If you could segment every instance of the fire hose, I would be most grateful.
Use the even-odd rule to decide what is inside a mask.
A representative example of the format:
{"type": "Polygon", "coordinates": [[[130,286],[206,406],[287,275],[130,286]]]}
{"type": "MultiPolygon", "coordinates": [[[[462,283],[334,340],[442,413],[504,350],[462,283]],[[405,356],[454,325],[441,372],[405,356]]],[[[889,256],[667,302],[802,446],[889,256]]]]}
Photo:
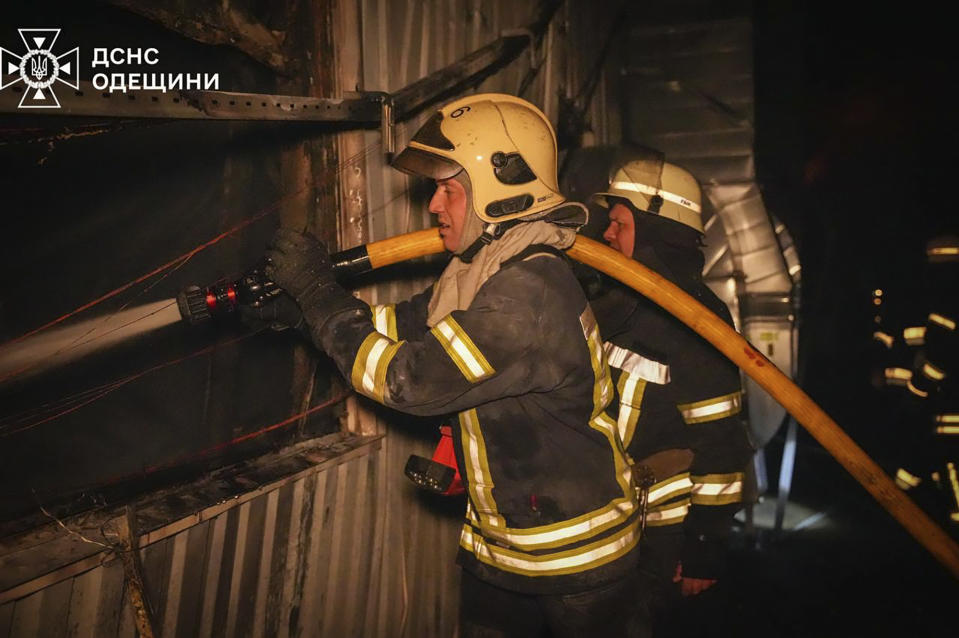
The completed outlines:
{"type": "MultiPolygon", "coordinates": [[[[657,303],[708,341],[769,393],[922,545],[955,576],[959,579],[959,545],[894,484],[885,473],[807,394],[725,322],[678,287],[643,265],[596,241],[579,236],[567,253],[570,257],[618,280],[657,303]]],[[[337,276],[357,274],[414,258],[443,252],[444,248],[436,229],[427,229],[360,246],[331,256],[337,276]]],[[[221,297],[226,304],[235,303],[237,291],[230,293],[222,286],[203,291],[195,287],[193,306],[202,304],[213,310],[221,297]]],[[[183,306],[190,304],[181,294],[181,310],[186,320],[190,319],[183,306]]]]}

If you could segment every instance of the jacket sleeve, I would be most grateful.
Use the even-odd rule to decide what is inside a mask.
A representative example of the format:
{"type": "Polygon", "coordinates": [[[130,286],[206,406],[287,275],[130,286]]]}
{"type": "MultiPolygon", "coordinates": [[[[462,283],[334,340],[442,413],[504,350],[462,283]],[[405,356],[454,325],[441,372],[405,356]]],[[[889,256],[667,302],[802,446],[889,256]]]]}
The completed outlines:
{"type": "Polygon", "coordinates": [[[328,321],[319,335],[322,346],[357,391],[383,404],[411,414],[435,415],[461,411],[500,398],[547,388],[560,373],[553,375],[550,366],[534,366],[541,332],[541,317],[534,309],[541,306],[544,284],[515,274],[519,269],[509,268],[500,271],[485,284],[467,310],[453,312],[419,337],[408,340],[394,339],[377,331],[369,313],[358,311],[340,313],[328,321]]]}
{"type": "Polygon", "coordinates": [[[635,316],[638,310],[639,300],[638,294],[627,290],[620,284],[612,282],[604,289],[603,294],[591,299],[589,303],[596,318],[600,333],[604,340],[611,340],[623,333],[629,331],[636,321],[635,316]]]}
{"type": "Polygon", "coordinates": [[[427,330],[426,323],[429,303],[432,296],[433,285],[408,300],[397,303],[379,304],[370,305],[373,321],[376,331],[395,341],[421,338],[427,330]]]}
{"type": "Polygon", "coordinates": [[[690,446],[694,454],[690,470],[690,479],[692,483],[690,510],[684,522],[683,576],[699,578],[717,578],[723,573],[728,539],[734,514],[741,508],[745,468],[754,452],[741,416],[742,394],[737,370],[721,359],[713,367],[703,367],[701,383],[693,384],[697,391],[682,398],[677,407],[688,429],[690,446]]]}

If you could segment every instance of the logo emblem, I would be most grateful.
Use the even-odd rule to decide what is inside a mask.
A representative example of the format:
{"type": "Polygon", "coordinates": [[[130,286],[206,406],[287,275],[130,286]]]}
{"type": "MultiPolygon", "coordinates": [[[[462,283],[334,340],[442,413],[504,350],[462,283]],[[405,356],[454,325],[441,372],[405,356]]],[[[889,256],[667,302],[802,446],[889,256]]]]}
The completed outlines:
{"type": "Polygon", "coordinates": [[[79,86],[79,48],[75,47],[62,55],[56,56],[52,51],[61,29],[43,28],[23,28],[17,30],[27,50],[22,57],[0,46],[0,90],[21,81],[25,84],[23,96],[18,106],[20,108],[59,108],[60,104],[53,89],[56,82],[61,82],[76,90],[79,86]]]}

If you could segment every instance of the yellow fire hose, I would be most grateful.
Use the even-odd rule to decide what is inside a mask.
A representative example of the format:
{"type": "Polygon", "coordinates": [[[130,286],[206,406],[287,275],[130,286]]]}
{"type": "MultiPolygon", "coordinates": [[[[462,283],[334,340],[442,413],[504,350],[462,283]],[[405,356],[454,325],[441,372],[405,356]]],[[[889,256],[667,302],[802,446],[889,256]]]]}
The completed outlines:
{"type": "MultiPolygon", "coordinates": [[[[959,545],[903,493],[883,471],[818,405],[775,366],[721,319],[675,285],[641,264],[598,242],[579,236],[567,252],[570,257],[615,278],[661,306],[706,339],[774,397],[905,529],[957,578],[959,578],[959,545]]],[[[427,229],[368,244],[366,248],[371,268],[377,268],[409,259],[441,252],[445,249],[436,229],[427,229]]]]}

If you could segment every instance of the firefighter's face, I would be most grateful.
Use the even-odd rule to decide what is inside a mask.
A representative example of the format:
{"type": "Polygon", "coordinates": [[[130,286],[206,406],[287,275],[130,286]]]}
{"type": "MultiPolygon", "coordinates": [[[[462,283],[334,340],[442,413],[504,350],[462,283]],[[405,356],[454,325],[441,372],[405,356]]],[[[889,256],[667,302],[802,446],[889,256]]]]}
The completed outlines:
{"type": "Polygon", "coordinates": [[[603,235],[604,240],[614,249],[619,251],[628,257],[632,257],[635,239],[635,224],[632,212],[627,206],[621,203],[616,203],[611,208],[609,214],[609,225],[603,235]]]}
{"type": "Polygon", "coordinates": [[[467,194],[463,185],[455,179],[436,180],[436,190],[429,203],[429,211],[437,215],[440,229],[440,235],[447,251],[454,252],[459,247],[467,213],[467,194]]]}

